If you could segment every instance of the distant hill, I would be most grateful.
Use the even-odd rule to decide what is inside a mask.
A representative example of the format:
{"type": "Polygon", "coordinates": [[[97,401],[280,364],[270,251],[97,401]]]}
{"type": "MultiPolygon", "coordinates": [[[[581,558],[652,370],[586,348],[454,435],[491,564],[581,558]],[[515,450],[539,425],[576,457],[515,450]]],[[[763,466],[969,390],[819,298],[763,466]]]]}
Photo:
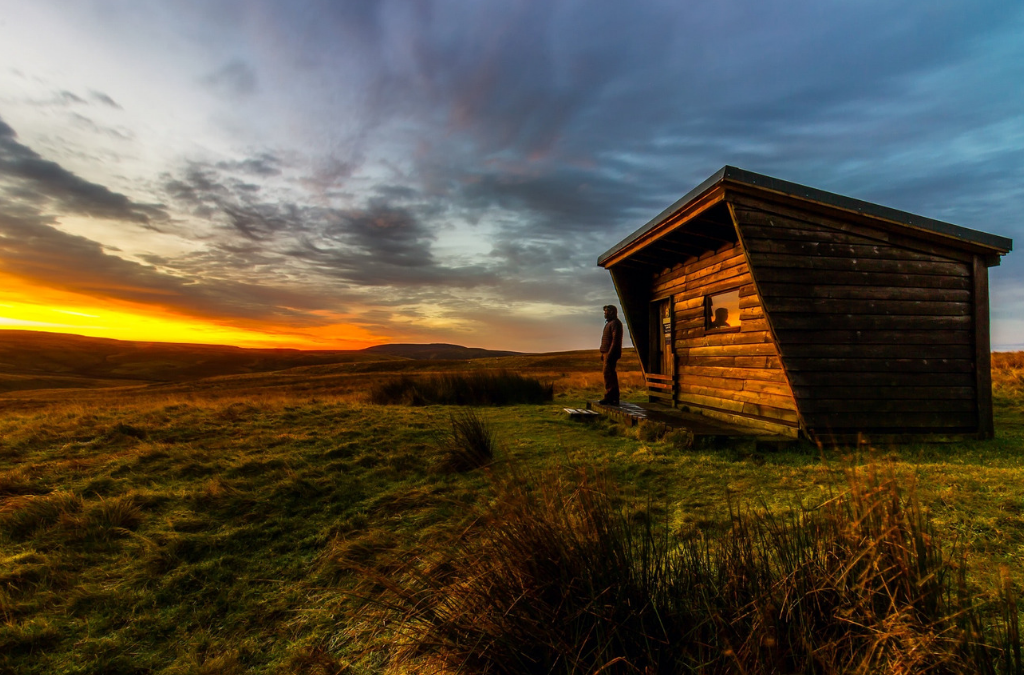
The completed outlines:
{"type": "Polygon", "coordinates": [[[331,350],[309,351],[291,349],[249,349],[230,346],[127,341],[31,331],[0,330],[0,391],[63,387],[103,387],[146,383],[187,381],[205,377],[274,371],[301,366],[388,360],[399,357],[355,351],[331,350]]]}
{"type": "Polygon", "coordinates": [[[458,345],[442,343],[434,343],[430,344],[389,344],[374,346],[361,350],[366,353],[389,355],[419,360],[463,360],[520,355],[520,352],[509,351],[489,350],[481,348],[471,348],[458,345]]]}
{"type": "Polygon", "coordinates": [[[444,344],[417,345],[413,344],[383,345],[362,350],[255,349],[213,345],[127,341],[34,331],[0,330],[0,392],[58,388],[96,388],[157,383],[187,382],[207,377],[263,373],[305,366],[391,361],[426,360],[463,360],[516,355],[516,352],[495,351],[444,344]]]}

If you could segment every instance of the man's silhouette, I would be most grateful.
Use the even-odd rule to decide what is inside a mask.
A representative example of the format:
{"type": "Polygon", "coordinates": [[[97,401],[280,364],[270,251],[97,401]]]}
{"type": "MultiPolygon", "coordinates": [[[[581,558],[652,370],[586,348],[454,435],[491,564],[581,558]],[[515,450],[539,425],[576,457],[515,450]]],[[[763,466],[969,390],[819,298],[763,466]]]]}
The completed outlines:
{"type": "Polygon", "coordinates": [[[603,373],[606,390],[604,397],[598,403],[610,405],[618,405],[620,395],[616,367],[617,362],[621,356],[623,329],[621,321],[617,317],[617,308],[611,305],[603,307],[606,322],[603,332],[600,350],[602,357],[603,373]]]}
{"type": "Polygon", "coordinates": [[[729,310],[726,308],[719,308],[715,310],[715,317],[713,322],[711,323],[710,328],[714,328],[727,327],[728,325],[729,310]]]}

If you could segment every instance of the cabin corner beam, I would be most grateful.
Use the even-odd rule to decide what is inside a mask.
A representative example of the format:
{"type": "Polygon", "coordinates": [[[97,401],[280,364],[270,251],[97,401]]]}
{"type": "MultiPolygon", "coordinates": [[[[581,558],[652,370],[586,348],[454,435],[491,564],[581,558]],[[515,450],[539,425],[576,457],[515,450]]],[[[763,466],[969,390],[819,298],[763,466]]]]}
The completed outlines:
{"type": "Polygon", "coordinates": [[[975,353],[976,390],[978,409],[979,434],[982,438],[989,439],[994,437],[994,422],[992,398],[990,330],[988,274],[988,267],[982,255],[975,255],[973,267],[973,278],[975,353]]]}

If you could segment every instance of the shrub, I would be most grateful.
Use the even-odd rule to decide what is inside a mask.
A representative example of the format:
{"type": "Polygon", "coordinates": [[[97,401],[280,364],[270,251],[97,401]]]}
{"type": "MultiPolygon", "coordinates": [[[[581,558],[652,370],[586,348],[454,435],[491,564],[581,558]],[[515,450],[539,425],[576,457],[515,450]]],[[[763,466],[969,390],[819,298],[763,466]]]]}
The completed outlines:
{"type": "Polygon", "coordinates": [[[490,465],[494,460],[497,448],[497,439],[488,424],[471,408],[459,413],[452,413],[450,417],[451,432],[443,441],[444,460],[442,468],[450,471],[464,472],[490,465]]]}
{"type": "Polygon", "coordinates": [[[613,489],[594,475],[579,471],[571,480],[552,478],[532,482],[519,478],[498,480],[495,499],[477,522],[476,534],[407,564],[404,569],[366,575],[379,594],[369,608],[366,629],[394,643],[390,664],[399,671],[454,673],[875,673],[1021,673],[1016,602],[1008,590],[990,601],[1002,614],[986,615],[968,599],[962,551],[944,549],[913,495],[904,496],[894,478],[849,471],[847,491],[816,509],[776,516],[743,508],[732,514],[732,527],[726,535],[699,534],[680,540],[670,535],[667,524],[627,517],[613,489]]]}
{"type": "Polygon", "coordinates": [[[538,380],[507,371],[464,373],[448,373],[418,378],[407,376],[383,382],[372,389],[370,397],[372,403],[380,404],[431,405],[504,405],[524,403],[538,404],[553,401],[553,385],[543,383],[538,380]]]}

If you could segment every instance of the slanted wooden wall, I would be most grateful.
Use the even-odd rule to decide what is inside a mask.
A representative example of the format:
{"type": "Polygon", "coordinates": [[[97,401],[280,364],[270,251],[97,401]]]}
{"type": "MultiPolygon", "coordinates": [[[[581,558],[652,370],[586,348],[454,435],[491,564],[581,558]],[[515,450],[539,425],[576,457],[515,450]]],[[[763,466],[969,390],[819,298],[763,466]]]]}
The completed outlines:
{"type": "Polygon", "coordinates": [[[743,196],[729,201],[752,268],[753,277],[772,326],[798,408],[809,432],[823,438],[859,433],[958,433],[979,431],[978,379],[975,371],[974,260],[970,254],[834,217],[816,214],[743,196]]]}
{"type": "Polygon", "coordinates": [[[770,333],[741,245],[730,243],[697,258],[693,258],[653,276],[652,301],[672,297],[675,310],[674,344],[677,358],[676,377],[676,403],[716,418],[756,428],[764,432],[796,437],[799,428],[796,404],[780,362],[778,350],[770,333]],[[741,298],[741,331],[728,333],[707,332],[704,327],[703,300],[705,295],[739,289],[741,298]]]}

